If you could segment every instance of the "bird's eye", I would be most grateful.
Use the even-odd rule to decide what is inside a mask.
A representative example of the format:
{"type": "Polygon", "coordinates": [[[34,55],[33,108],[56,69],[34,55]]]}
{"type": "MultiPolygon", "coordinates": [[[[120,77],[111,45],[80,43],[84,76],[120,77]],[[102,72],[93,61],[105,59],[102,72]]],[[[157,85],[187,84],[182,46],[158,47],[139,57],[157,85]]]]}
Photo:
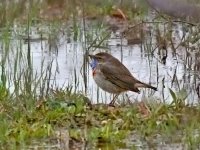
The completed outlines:
{"type": "Polygon", "coordinates": [[[97,57],[98,60],[102,60],[102,57],[97,57]]]}

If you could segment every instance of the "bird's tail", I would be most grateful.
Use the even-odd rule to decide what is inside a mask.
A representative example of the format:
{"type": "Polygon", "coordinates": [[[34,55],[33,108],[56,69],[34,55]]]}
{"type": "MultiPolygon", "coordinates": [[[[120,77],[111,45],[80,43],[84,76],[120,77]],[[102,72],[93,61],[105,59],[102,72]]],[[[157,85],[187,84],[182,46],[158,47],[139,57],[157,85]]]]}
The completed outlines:
{"type": "Polygon", "coordinates": [[[135,87],[138,88],[150,88],[156,91],[157,91],[157,88],[150,85],[142,82],[139,82],[135,84],[135,87]]]}

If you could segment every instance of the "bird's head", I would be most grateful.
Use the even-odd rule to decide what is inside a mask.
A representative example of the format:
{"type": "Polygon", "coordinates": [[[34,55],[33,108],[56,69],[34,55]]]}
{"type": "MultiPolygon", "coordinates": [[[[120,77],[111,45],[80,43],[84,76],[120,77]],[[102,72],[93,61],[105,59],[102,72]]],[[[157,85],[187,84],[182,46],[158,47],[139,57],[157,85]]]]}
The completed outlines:
{"type": "Polygon", "coordinates": [[[94,55],[90,55],[89,53],[89,56],[90,58],[98,61],[98,63],[103,63],[107,61],[108,59],[109,61],[109,58],[113,57],[109,54],[104,52],[101,52],[94,55]]]}
{"type": "Polygon", "coordinates": [[[94,55],[90,55],[89,53],[89,56],[91,59],[92,60],[90,64],[93,70],[95,68],[97,64],[102,64],[109,60],[110,57],[113,57],[109,54],[104,52],[101,52],[94,55]]]}

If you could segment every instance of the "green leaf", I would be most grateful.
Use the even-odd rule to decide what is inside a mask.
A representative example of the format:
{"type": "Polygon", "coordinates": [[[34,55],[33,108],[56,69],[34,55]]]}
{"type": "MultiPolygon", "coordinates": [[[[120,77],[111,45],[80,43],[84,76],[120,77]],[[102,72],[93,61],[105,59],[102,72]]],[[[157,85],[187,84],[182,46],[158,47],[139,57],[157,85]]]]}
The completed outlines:
{"type": "Polygon", "coordinates": [[[173,89],[169,88],[170,93],[173,99],[173,102],[170,104],[174,104],[175,103],[176,105],[177,98],[175,92],[171,90],[173,89]]]}

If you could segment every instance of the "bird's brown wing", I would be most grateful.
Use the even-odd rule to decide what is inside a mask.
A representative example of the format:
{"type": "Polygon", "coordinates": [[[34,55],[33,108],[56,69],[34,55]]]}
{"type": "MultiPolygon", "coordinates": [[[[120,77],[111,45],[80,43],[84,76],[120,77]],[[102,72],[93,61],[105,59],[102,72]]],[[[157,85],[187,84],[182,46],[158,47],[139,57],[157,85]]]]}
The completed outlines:
{"type": "Polygon", "coordinates": [[[108,80],[119,87],[125,90],[130,90],[135,92],[139,92],[139,89],[133,85],[140,82],[132,76],[128,69],[122,64],[117,61],[114,66],[112,63],[100,64],[99,65],[101,72],[103,73],[107,80],[108,80]]]}

